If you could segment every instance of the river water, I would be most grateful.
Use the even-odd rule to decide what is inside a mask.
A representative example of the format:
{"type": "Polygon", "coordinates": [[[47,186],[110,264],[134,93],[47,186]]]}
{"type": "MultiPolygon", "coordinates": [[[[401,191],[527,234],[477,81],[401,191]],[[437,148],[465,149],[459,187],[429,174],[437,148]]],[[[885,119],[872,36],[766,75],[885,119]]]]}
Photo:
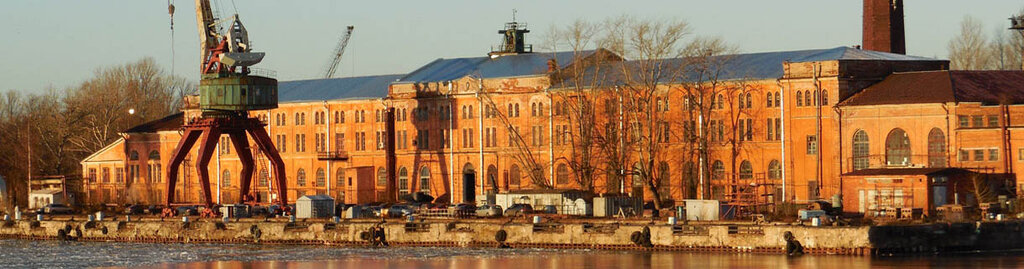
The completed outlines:
{"type": "Polygon", "coordinates": [[[247,245],[116,243],[0,240],[0,268],[68,268],[101,267],[192,268],[442,268],[451,269],[474,268],[501,269],[553,268],[806,268],[1024,268],[1024,252],[897,257],[814,256],[790,257],[779,255],[661,252],[565,250],[456,248],[358,248],[293,246],[253,246],[247,245]]]}

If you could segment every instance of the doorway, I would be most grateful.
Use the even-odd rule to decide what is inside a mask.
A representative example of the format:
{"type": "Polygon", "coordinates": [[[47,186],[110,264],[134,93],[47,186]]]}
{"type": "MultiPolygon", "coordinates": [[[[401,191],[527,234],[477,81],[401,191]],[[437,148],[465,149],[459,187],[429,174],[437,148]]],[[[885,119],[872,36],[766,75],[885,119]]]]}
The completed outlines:
{"type": "Polygon", "coordinates": [[[463,178],[462,182],[463,190],[463,203],[475,203],[476,187],[475,171],[472,164],[468,163],[464,166],[463,173],[463,178]]]}

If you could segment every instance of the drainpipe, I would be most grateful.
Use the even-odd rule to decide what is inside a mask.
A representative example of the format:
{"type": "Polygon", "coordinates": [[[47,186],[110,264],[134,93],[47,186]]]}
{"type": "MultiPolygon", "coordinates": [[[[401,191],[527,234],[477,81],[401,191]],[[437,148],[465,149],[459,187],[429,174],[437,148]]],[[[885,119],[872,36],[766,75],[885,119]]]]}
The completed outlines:
{"type": "Polygon", "coordinates": [[[1002,133],[1001,136],[1003,141],[1004,151],[1004,174],[1008,174],[1013,173],[1012,161],[1011,160],[1012,153],[1011,142],[1009,134],[1010,116],[1007,104],[1000,104],[1000,114],[1002,118],[1001,123],[1001,129],[1002,133]]]}
{"type": "MultiPolygon", "coordinates": [[[[267,157],[266,164],[268,175],[268,201],[266,202],[273,203],[274,199],[271,197],[275,195],[274,194],[273,189],[275,180],[270,180],[270,176],[275,175],[274,170],[273,172],[274,166],[270,163],[270,159],[271,158],[267,157]]],[[[267,128],[268,136],[275,137],[273,133],[273,124],[270,124],[270,120],[271,114],[269,111],[267,115],[268,117],[267,128]]],[[[275,151],[280,147],[275,145],[275,151]]],[[[257,156],[253,156],[258,160],[257,156]]],[[[274,142],[278,141],[275,138],[274,142]]],[[[266,153],[263,154],[266,156],[266,153]]],[[[276,124],[276,117],[275,122],[276,124]]],[[[256,176],[259,177],[259,175],[256,176]]]]}
{"type": "Polygon", "coordinates": [[[705,189],[704,184],[703,168],[704,160],[704,154],[706,151],[706,144],[705,136],[703,128],[703,111],[698,111],[698,121],[697,125],[698,131],[698,141],[702,141],[698,145],[699,148],[698,161],[697,165],[699,170],[698,174],[699,176],[699,182],[700,190],[698,199],[704,199],[704,193],[705,189]]]}
{"type": "Polygon", "coordinates": [[[554,165],[553,142],[554,138],[553,127],[553,111],[555,108],[554,104],[553,95],[550,91],[548,91],[549,103],[552,104],[548,107],[552,108],[548,110],[549,118],[548,117],[549,129],[548,131],[549,135],[549,141],[548,145],[549,157],[549,183],[552,187],[557,188],[555,182],[554,165]]]}
{"type": "Polygon", "coordinates": [[[453,136],[453,111],[453,104],[451,96],[453,92],[453,82],[448,80],[448,108],[446,114],[448,118],[448,136],[447,143],[449,155],[449,199],[449,204],[454,204],[454,194],[455,190],[454,185],[455,181],[454,172],[454,165],[455,161],[454,157],[453,136]]]}
{"type": "MultiPolygon", "coordinates": [[[[838,146],[840,155],[839,160],[839,168],[840,176],[838,184],[838,194],[841,198],[843,195],[843,182],[842,178],[843,168],[843,135],[842,126],[843,128],[842,115],[842,111],[838,105],[837,101],[837,105],[832,108],[836,114],[838,118],[838,146]]],[[[838,93],[837,95],[836,100],[839,101],[838,93]]]]}
{"type": "Polygon", "coordinates": [[[222,147],[225,145],[221,145],[220,141],[222,141],[220,136],[218,138],[218,142],[216,148],[217,152],[216,159],[216,171],[215,171],[217,182],[216,184],[217,188],[217,204],[221,204],[222,192],[221,187],[222,181],[221,176],[221,163],[222,147]]]}
{"type": "MultiPolygon", "coordinates": [[[[624,125],[623,110],[622,104],[623,100],[618,86],[615,86],[615,90],[617,94],[618,102],[618,118],[619,144],[619,154],[622,161],[625,161],[624,154],[624,148],[625,150],[624,141],[624,134],[622,133],[624,125]]],[[[625,168],[620,167],[617,176],[619,181],[620,195],[626,193],[625,178],[624,180],[625,172],[625,168]]],[[[620,165],[627,165],[624,163],[620,163],[620,165]]]]}
{"type": "Polygon", "coordinates": [[[816,190],[817,194],[815,198],[820,199],[821,191],[823,183],[822,172],[822,161],[821,157],[822,151],[821,123],[822,118],[821,109],[821,97],[822,93],[820,83],[818,79],[818,73],[820,70],[820,63],[812,64],[812,73],[815,92],[813,95],[814,101],[816,108],[816,131],[815,135],[816,151],[815,158],[816,172],[815,170],[816,190]]]}
{"type": "MultiPolygon", "coordinates": [[[[323,101],[323,106],[325,110],[325,114],[324,119],[326,123],[326,130],[324,134],[324,142],[321,146],[325,152],[331,153],[330,143],[331,139],[331,124],[333,119],[331,116],[330,109],[328,105],[326,100],[323,101]]],[[[327,170],[325,174],[327,187],[326,191],[328,195],[334,197],[331,194],[332,181],[331,180],[332,162],[329,157],[326,161],[325,159],[327,170]]]]}
{"type": "Polygon", "coordinates": [[[782,137],[781,142],[781,166],[782,188],[782,194],[781,201],[786,203],[787,195],[786,197],[787,169],[788,164],[786,158],[786,142],[788,138],[785,131],[786,123],[785,111],[787,106],[785,100],[788,95],[783,85],[780,78],[776,80],[780,90],[778,94],[782,94],[779,104],[780,110],[780,119],[781,125],[778,131],[782,137]]]}
{"type": "Polygon", "coordinates": [[[950,119],[951,121],[950,115],[950,111],[947,103],[942,103],[942,107],[945,112],[945,117],[946,125],[944,138],[945,140],[945,146],[944,150],[946,154],[945,155],[946,157],[944,161],[945,163],[945,167],[950,167],[951,165],[949,160],[950,153],[949,155],[950,141],[950,119]]]}
{"type": "MultiPolygon", "coordinates": [[[[477,171],[479,184],[478,185],[480,195],[484,197],[486,202],[485,186],[486,183],[484,179],[487,173],[485,166],[483,149],[484,147],[483,140],[484,132],[483,128],[484,108],[484,104],[480,95],[483,90],[483,79],[480,77],[478,84],[478,90],[476,94],[478,102],[478,139],[478,145],[479,167],[477,171]]],[[[475,202],[474,200],[469,202],[475,202]]]]}

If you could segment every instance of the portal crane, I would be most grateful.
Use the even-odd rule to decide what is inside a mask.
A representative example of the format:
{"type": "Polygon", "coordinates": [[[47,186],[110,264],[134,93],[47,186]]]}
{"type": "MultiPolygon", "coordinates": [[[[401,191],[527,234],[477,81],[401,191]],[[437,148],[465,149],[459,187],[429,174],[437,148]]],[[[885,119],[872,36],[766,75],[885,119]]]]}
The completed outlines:
{"type": "Polygon", "coordinates": [[[346,32],[341,38],[339,43],[335,49],[330,61],[326,64],[324,68],[324,72],[322,76],[324,79],[328,79],[333,78],[338,66],[341,61],[342,56],[346,48],[352,33],[354,26],[347,26],[346,32]]]}
{"type": "Polygon", "coordinates": [[[269,136],[262,121],[249,115],[249,111],[276,108],[278,104],[276,79],[261,75],[252,75],[252,66],[262,61],[265,53],[252,51],[247,32],[236,13],[227,20],[218,20],[214,17],[209,0],[196,0],[197,25],[200,38],[201,63],[200,100],[201,117],[189,118],[183,128],[182,137],[172,155],[166,173],[168,181],[166,199],[168,207],[163,212],[165,216],[172,216],[177,212],[170,207],[175,201],[175,187],[179,168],[195,143],[200,141],[199,152],[195,167],[198,172],[206,208],[202,213],[202,217],[215,217],[219,214],[214,211],[208,169],[208,165],[221,135],[227,134],[236,150],[239,159],[242,164],[240,202],[249,203],[255,201],[250,192],[255,165],[247,134],[251,135],[257,146],[270,160],[274,177],[273,185],[278,195],[276,202],[287,212],[287,190],[284,163],[269,136]],[[221,30],[223,24],[228,25],[225,30],[221,30]]]}

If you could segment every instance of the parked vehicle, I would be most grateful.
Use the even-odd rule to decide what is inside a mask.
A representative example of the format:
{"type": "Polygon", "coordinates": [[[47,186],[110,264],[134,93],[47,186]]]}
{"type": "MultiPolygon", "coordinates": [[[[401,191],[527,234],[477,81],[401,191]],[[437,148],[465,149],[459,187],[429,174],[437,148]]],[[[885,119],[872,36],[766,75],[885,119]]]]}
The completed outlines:
{"type": "Polygon", "coordinates": [[[543,213],[548,214],[558,214],[557,209],[557,207],[553,205],[547,205],[543,207],[543,213]]]}
{"type": "Polygon", "coordinates": [[[194,216],[199,215],[199,209],[195,206],[180,206],[176,208],[178,215],[183,216],[194,216]]]}
{"type": "Polygon", "coordinates": [[[251,207],[249,212],[251,217],[265,216],[269,216],[269,212],[268,208],[263,206],[256,205],[251,207]]]}
{"type": "Polygon", "coordinates": [[[61,204],[49,204],[41,208],[36,211],[37,214],[60,215],[68,215],[74,213],[73,209],[65,205],[61,204]]]}
{"type": "Polygon", "coordinates": [[[394,218],[398,218],[408,216],[413,214],[415,210],[413,206],[404,204],[396,204],[388,207],[387,213],[388,217],[394,218]]]}
{"type": "Polygon", "coordinates": [[[476,216],[481,217],[497,217],[502,216],[502,208],[497,205],[484,205],[476,208],[476,216]]]}
{"type": "Polygon", "coordinates": [[[504,211],[504,215],[507,216],[521,216],[527,214],[533,213],[533,209],[531,205],[527,204],[514,204],[504,211]]]}
{"type": "Polygon", "coordinates": [[[157,205],[150,205],[146,210],[147,213],[150,214],[161,214],[164,208],[163,206],[157,205]]]}
{"type": "Polygon", "coordinates": [[[476,206],[471,204],[459,203],[461,204],[452,205],[448,207],[449,213],[453,216],[459,217],[464,216],[471,216],[475,215],[476,206]]]}
{"type": "Polygon", "coordinates": [[[138,215],[145,214],[148,207],[143,205],[139,205],[135,204],[137,205],[130,205],[126,207],[125,208],[123,212],[126,215],[138,215]]]}

